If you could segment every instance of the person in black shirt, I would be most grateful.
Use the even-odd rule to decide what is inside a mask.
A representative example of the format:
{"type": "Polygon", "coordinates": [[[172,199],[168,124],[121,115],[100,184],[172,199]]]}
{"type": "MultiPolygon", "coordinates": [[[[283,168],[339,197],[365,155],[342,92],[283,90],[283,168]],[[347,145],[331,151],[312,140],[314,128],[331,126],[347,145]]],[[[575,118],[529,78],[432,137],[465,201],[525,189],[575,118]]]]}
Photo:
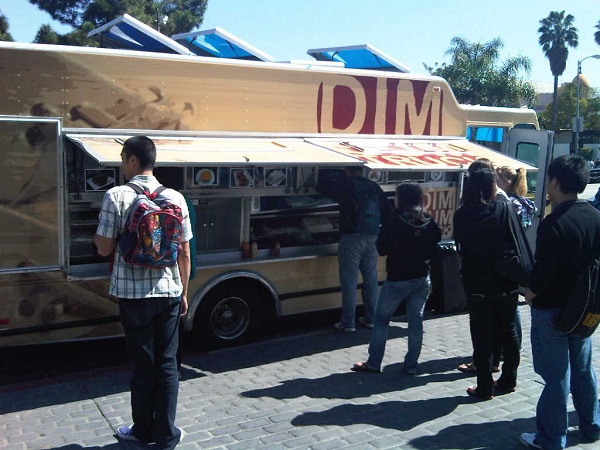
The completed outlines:
{"type": "Polygon", "coordinates": [[[355,364],[352,370],[359,371],[379,372],[385,349],[389,323],[400,303],[406,302],[408,322],[408,350],[404,359],[404,372],[412,375],[416,373],[418,360],[421,352],[423,337],[423,313],[430,290],[429,263],[441,238],[441,230],[435,222],[423,209],[423,193],[419,184],[414,182],[406,182],[397,186],[395,200],[396,212],[383,223],[377,242],[377,248],[380,255],[387,255],[386,264],[387,278],[380,293],[375,314],[374,325],[369,347],[369,357],[367,361],[355,364]]]}
{"type": "Polygon", "coordinates": [[[554,210],[538,225],[535,261],[530,287],[525,296],[526,300],[531,307],[531,339],[534,369],[543,379],[545,384],[537,405],[535,433],[523,433],[520,438],[522,443],[530,448],[557,449],[566,447],[568,421],[567,404],[570,391],[579,420],[579,431],[584,439],[596,441],[600,438],[600,421],[596,375],[593,368],[591,337],[585,338],[565,334],[555,327],[553,321],[564,306],[574,288],[578,274],[600,255],[600,212],[584,200],[578,200],[578,194],[584,191],[589,179],[589,170],[586,160],[576,154],[555,158],[548,167],[547,192],[554,210]]]}
{"type": "Polygon", "coordinates": [[[493,398],[494,390],[498,393],[515,391],[517,370],[520,361],[518,340],[515,323],[518,299],[518,284],[497,274],[494,269],[500,243],[499,237],[508,225],[505,221],[504,211],[516,215],[513,208],[506,209],[505,200],[496,200],[496,180],[494,170],[482,169],[470,174],[463,193],[462,203],[454,217],[454,235],[461,260],[461,271],[470,317],[470,327],[477,377],[477,386],[468,387],[467,392],[470,396],[485,400],[493,398]],[[504,353],[504,362],[500,378],[495,383],[492,376],[492,350],[495,342],[502,346],[504,353]]]}

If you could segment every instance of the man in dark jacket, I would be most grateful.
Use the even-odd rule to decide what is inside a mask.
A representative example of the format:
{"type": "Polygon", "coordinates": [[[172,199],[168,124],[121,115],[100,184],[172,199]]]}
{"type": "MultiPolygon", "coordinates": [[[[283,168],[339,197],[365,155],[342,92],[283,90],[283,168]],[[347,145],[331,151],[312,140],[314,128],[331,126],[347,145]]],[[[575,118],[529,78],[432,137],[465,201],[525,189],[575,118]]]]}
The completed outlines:
{"type": "Polygon", "coordinates": [[[376,247],[376,242],[382,217],[386,217],[391,211],[391,206],[381,188],[374,182],[362,176],[362,166],[345,168],[345,175],[319,176],[317,191],[338,202],[340,210],[339,217],[340,237],[338,249],[339,272],[342,294],[342,310],[341,321],[334,324],[336,331],[355,332],[356,295],[359,269],[363,277],[362,292],[365,316],[358,320],[368,328],[372,328],[374,311],[376,306],[378,285],[377,272],[378,253],[376,247]]]}
{"type": "Polygon", "coordinates": [[[600,438],[600,421],[596,377],[592,364],[591,338],[584,338],[565,334],[555,327],[553,321],[566,302],[575,286],[578,274],[595,258],[600,255],[600,213],[585,200],[578,200],[578,193],[583,192],[589,179],[589,169],[586,161],[578,155],[568,155],[554,159],[548,169],[548,194],[554,210],[538,226],[535,262],[530,289],[526,294],[526,300],[531,307],[531,335],[534,369],[546,382],[537,405],[536,432],[521,434],[521,442],[530,448],[543,449],[561,449],[566,447],[568,421],[567,404],[570,391],[579,419],[579,431],[584,439],[596,441],[600,438]]]}

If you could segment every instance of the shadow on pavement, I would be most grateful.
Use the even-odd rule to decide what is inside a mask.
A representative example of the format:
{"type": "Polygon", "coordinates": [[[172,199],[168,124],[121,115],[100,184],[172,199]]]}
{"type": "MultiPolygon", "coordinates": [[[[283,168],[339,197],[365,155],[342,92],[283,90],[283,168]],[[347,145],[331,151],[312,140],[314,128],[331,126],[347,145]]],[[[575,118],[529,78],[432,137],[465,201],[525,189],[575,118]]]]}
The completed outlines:
{"type": "Polygon", "coordinates": [[[466,374],[456,371],[449,373],[443,373],[455,368],[458,362],[465,358],[448,358],[448,359],[429,361],[419,365],[419,376],[412,376],[404,374],[402,370],[403,364],[399,363],[386,366],[382,373],[359,373],[350,371],[343,373],[334,373],[325,377],[313,379],[305,378],[298,378],[284,381],[276,386],[243,392],[242,396],[252,398],[269,397],[277,399],[290,399],[305,396],[313,398],[330,398],[350,399],[364,397],[421,386],[433,383],[447,383],[463,378],[467,378],[466,374]]]}

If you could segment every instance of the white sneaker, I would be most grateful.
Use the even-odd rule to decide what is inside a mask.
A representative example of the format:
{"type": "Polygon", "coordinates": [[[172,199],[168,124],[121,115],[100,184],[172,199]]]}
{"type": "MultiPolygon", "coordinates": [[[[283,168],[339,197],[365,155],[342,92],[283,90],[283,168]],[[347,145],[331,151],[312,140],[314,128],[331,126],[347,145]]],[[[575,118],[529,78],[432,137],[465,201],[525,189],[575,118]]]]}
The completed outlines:
{"type": "Polygon", "coordinates": [[[359,317],[358,320],[359,323],[366,328],[371,329],[373,328],[373,323],[367,321],[366,318],[367,317],[359,317]]]}
{"type": "Polygon", "coordinates": [[[535,442],[536,433],[522,433],[520,436],[520,442],[525,446],[529,448],[540,450],[543,450],[543,447],[535,442]]]}
{"type": "Polygon", "coordinates": [[[356,331],[355,327],[347,327],[343,326],[341,322],[337,322],[334,324],[334,328],[336,331],[348,333],[352,333],[356,331]]]}
{"type": "Polygon", "coordinates": [[[117,429],[116,435],[120,438],[124,440],[134,441],[138,442],[142,442],[133,434],[133,424],[129,426],[122,426],[117,429]]]}

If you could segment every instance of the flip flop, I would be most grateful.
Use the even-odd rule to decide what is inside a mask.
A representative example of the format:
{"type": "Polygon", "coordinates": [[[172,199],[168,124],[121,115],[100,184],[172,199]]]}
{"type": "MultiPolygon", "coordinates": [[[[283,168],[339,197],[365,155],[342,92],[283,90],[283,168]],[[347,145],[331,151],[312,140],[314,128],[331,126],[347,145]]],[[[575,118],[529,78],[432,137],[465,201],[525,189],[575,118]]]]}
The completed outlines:
{"type": "Polygon", "coordinates": [[[476,368],[473,363],[468,363],[464,364],[459,364],[461,365],[457,366],[457,370],[458,370],[464,373],[477,373],[476,368]]]}
{"type": "MultiPolygon", "coordinates": [[[[473,373],[473,374],[477,373],[476,367],[473,362],[465,364],[460,364],[456,369],[464,373],[473,373]]],[[[499,367],[492,367],[491,370],[492,373],[499,373],[500,371],[499,367]]]]}
{"type": "Polygon", "coordinates": [[[487,395],[487,396],[482,394],[477,391],[477,386],[472,386],[466,389],[466,391],[469,396],[480,400],[491,400],[493,397],[493,395],[487,395]]]}
{"type": "Polygon", "coordinates": [[[357,372],[380,373],[380,370],[374,369],[367,366],[365,362],[359,362],[355,364],[354,364],[351,370],[357,372]]]}
{"type": "Polygon", "coordinates": [[[516,387],[509,387],[503,386],[498,383],[498,381],[494,381],[493,386],[495,395],[503,395],[513,393],[516,391],[516,387]]]}

